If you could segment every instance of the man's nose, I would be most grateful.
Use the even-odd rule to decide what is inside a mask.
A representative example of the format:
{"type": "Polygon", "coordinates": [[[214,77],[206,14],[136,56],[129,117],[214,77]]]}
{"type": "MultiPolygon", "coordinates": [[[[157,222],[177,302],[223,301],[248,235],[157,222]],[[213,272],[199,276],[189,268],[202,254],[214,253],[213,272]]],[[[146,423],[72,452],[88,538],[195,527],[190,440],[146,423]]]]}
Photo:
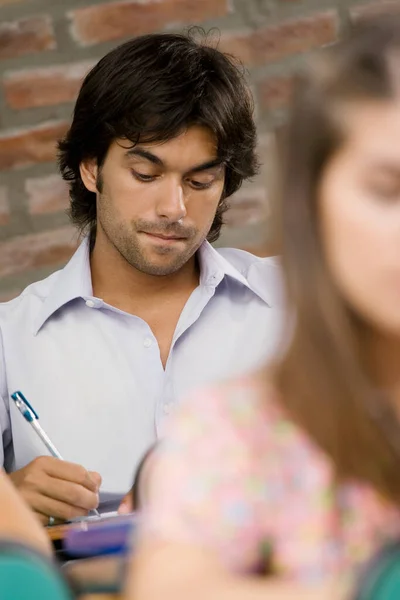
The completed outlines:
{"type": "Polygon", "coordinates": [[[165,186],[163,186],[161,193],[162,194],[157,205],[157,213],[159,217],[163,217],[172,222],[176,222],[184,218],[187,214],[183,187],[181,181],[177,181],[174,177],[169,180],[165,179],[165,186]]]}

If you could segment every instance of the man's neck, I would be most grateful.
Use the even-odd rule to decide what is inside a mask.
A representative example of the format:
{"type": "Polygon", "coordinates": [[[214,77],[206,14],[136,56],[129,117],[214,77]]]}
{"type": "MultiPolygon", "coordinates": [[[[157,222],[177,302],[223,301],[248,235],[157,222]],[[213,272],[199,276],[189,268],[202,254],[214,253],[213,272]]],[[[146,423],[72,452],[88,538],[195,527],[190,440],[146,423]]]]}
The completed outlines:
{"type": "Polygon", "coordinates": [[[166,299],[183,295],[187,296],[198,286],[199,278],[199,270],[196,256],[192,257],[181,269],[171,275],[163,276],[155,276],[144,273],[131,266],[120,254],[116,249],[101,241],[96,240],[90,259],[93,292],[94,296],[101,298],[104,302],[131,314],[137,314],[138,310],[145,306],[149,308],[153,305],[158,305],[166,299]]]}

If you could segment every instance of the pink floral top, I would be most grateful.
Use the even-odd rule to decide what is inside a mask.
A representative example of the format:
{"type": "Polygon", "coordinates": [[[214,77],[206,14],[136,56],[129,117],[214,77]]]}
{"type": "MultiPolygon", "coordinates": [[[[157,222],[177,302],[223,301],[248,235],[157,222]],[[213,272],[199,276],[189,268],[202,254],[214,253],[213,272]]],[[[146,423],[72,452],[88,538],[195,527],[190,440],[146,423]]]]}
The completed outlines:
{"type": "Polygon", "coordinates": [[[372,490],[365,485],[349,484],[336,489],[330,463],[317,447],[284,414],[272,389],[268,393],[258,380],[249,378],[231,383],[198,395],[179,409],[169,423],[165,438],[154,459],[148,503],[143,516],[143,533],[172,541],[198,544],[212,552],[230,569],[237,572],[259,572],[267,561],[284,578],[301,582],[317,583],[329,576],[343,576],[346,581],[350,572],[373,554],[385,542],[400,534],[400,515],[372,490]]]}

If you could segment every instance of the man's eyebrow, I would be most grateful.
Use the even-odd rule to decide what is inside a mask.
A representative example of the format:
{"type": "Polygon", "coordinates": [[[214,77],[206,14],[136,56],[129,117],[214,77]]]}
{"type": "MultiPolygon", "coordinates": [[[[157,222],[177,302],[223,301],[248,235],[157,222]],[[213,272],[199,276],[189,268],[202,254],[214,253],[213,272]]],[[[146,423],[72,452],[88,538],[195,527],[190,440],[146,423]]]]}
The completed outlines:
{"type": "Polygon", "coordinates": [[[125,153],[125,157],[138,156],[147,160],[159,166],[164,166],[164,163],[159,157],[152,153],[146,150],[140,148],[134,147],[130,149],[125,153]]]}
{"type": "Polygon", "coordinates": [[[198,165],[197,165],[190,169],[189,173],[196,173],[208,170],[213,168],[222,166],[223,165],[223,161],[221,158],[217,158],[198,165]]]}
{"type": "MultiPolygon", "coordinates": [[[[137,156],[149,161],[158,166],[164,167],[165,165],[162,159],[157,156],[149,151],[138,147],[134,147],[130,149],[125,153],[125,157],[137,156]]],[[[222,158],[216,158],[199,164],[192,167],[187,173],[196,173],[208,170],[213,168],[222,166],[223,162],[222,158]]]]}

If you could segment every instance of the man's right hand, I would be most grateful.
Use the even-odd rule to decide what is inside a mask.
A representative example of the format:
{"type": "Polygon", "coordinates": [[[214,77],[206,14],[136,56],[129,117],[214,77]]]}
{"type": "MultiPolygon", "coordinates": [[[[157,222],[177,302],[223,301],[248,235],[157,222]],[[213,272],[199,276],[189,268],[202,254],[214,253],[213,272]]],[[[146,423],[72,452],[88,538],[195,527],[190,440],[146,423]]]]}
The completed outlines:
{"type": "Polygon", "coordinates": [[[31,509],[36,512],[43,524],[47,525],[50,517],[63,521],[87,515],[89,511],[97,508],[99,501],[98,493],[101,482],[101,477],[98,473],[88,471],[80,465],[60,460],[56,458],[47,456],[40,456],[21,469],[9,474],[11,480],[31,509]]]}

